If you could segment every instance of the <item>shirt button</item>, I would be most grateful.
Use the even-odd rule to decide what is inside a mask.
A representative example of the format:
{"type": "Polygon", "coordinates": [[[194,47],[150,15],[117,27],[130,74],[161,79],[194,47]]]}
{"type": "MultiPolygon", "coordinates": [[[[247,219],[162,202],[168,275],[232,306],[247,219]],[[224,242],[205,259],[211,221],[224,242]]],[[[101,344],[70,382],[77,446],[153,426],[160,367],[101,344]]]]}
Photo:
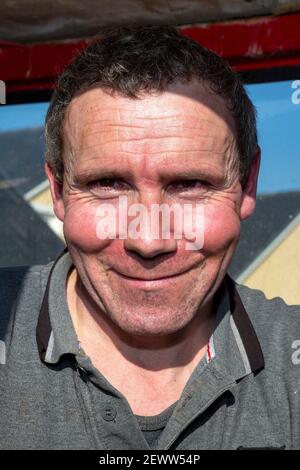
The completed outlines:
{"type": "Polygon", "coordinates": [[[103,408],[102,412],[102,416],[105,421],[113,421],[115,418],[117,414],[116,410],[113,406],[109,405],[107,405],[103,408]]]}

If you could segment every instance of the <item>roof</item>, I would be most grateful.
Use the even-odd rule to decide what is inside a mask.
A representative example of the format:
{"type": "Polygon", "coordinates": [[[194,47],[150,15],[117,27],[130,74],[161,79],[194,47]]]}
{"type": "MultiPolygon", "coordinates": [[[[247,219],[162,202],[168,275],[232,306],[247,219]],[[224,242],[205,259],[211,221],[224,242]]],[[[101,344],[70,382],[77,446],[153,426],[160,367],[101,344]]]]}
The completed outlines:
{"type": "Polygon", "coordinates": [[[258,196],[256,208],[254,214],[248,219],[242,222],[240,240],[232,261],[230,268],[230,273],[234,278],[238,278],[268,247],[286,228],[300,213],[300,191],[296,192],[279,193],[270,195],[264,195],[258,196]]]}
{"type": "Polygon", "coordinates": [[[1,158],[0,163],[0,211],[1,215],[0,234],[0,266],[10,266],[40,264],[44,264],[55,258],[64,246],[62,242],[48,225],[31,206],[26,199],[26,194],[45,180],[43,156],[44,151],[43,132],[42,128],[0,133],[1,158]]]}
{"type": "Polygon", "coordinates": [[[0,266],[11,266],[41,264],[45,264],[58,255],[64,246],[62,242],[35,211],[30,206],[12,187],[5,189],[0,189],[0,211],[1,215],[0,234],[0,266]]]}
{"type": "Polygon", "coordinates": [[[40,126],[39,128],[5,132],[0,133],[1,160],[0,165],[0,189],[4,187],[4,179],[5,181],[5,188],[9,187],[14,188],[17,193],[23,196],[27,192],[40,183],[45,180],[44,163],[43,159],[44,149],[43,130],[40,126]]]}

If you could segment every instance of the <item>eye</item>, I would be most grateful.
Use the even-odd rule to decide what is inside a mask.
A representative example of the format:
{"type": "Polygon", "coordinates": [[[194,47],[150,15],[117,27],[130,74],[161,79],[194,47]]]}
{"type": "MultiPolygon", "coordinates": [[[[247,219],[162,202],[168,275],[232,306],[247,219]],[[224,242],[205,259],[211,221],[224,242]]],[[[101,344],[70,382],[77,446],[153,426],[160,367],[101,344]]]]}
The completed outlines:
{"type": "Polygon", "coordinates": [[[124,180],[115,178],[102,178],[95,180],[88,183],[88,187],[91,189],[96,189],[104,191],[109,191],[113,190],[117,191],[127,189],[128,185],[124,180]]]}
{"type": "Polygon", "coordinates": [[[208,186],[208,183],[200,180],[195,179],[192,179],[188,180],[179,180],[174,182],[169,186],[169,190],[178,192],[184,192],[202,189],[208,186]]]}

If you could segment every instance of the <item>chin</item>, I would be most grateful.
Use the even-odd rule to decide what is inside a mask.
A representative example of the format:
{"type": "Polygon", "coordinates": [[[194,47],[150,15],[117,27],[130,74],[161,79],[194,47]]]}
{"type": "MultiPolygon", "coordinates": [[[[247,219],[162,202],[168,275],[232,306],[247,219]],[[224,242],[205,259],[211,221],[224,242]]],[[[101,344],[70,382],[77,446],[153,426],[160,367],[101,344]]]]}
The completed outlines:
{"type": "Polygon", "coordinates": [[[177,315],[174,309],[165,309],[154,313],[152,308],[150,311],[146,309],[141,312],[141,310],[135,312],[133,311],[124,313],[123,309],[121,314],[117,314],[120,312],[110,312],[110,320],[120,329],[127,334],[143,336],[161,336],[170,335],[181,330],[191,321],[194,316],[193,312],[187,315],[186,308],[179,309],[177,315]],[[183,317],[181,312],[185,312],[183,317]]]}

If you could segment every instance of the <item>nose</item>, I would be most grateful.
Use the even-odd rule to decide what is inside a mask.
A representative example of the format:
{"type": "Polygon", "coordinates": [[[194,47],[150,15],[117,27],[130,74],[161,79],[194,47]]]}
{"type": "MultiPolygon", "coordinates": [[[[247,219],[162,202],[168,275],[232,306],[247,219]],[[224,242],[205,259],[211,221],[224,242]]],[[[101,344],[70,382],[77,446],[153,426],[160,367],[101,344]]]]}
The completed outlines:
{"type": "Polygon", "coordinates": [[[124,246],[126,250],[138,253],[141,257],[148,258],[152,258],[161,254],[171,253],[176,251],[177,247],[176,240],[172,239],[167,240],[161,239],[154,239],[150,237],[134,239],[128,236],[128,237],[124,242],[124,246]]]}
{"type": "Polygon", "coordinates": [[[141,257],[148,258],[152,258],[161,254],[165,254],[177,251],[177,240],[174,238],[171,221],[162,221],[163,214],[158,211],[158,206],[162,202],[148,193],[148,196],[142,197],[138,206],[139,210],[137,210],[138,214],[139,223],[130,220],[126,239],[124,241],[124,247],[126,250],[138,253],[141,257]],[[167,226],[171,229],[169,230],[162,229],[167,226]],[[139,231],[134,229],[138,226],[139,231]],[[166,226],[162,224],[166,222],[166,226]]]}

